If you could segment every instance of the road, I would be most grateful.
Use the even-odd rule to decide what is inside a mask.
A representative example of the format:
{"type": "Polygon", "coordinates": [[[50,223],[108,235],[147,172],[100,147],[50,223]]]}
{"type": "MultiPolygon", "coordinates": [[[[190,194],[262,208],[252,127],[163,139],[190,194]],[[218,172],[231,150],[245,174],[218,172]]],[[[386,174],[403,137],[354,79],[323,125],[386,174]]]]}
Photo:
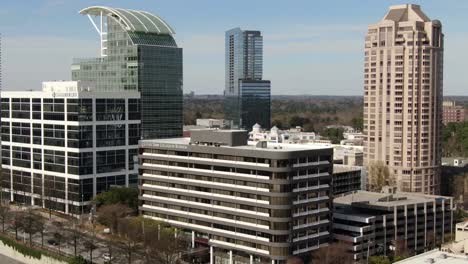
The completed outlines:
{"type": "MultiPolygon", "coordinates": [[[[85,248],[84,243],[87,240],[92,240],[96,248],[93,252],[92,257],[93,263],[99,264],[103,264],[106,262],[103,257],[104,254],[108,252],[108,247],[106,242],[98,238],[93,238],[94,236],[88,231],[81,234],[77,242],[77,254],[82,256],[86,259],[90,260],[90,251],[85,248]]],[[[45,218],[44,246],[54,251],[60,251],[61,253],[65,253],[69,256],[74,256],[74,249],[72,241],[68,240],[61,243],[57,247],[48,243],[49,240],[55,240],[54,235],[57,231],[56,222],[65,220],[57,217],[53,216],[51,221],[45,218]]],[[[111,263],[120,264],[128,263],[126,255],[121,248],[113,247],[112,252],[113,258],[111,263]]],[[[134,251],[132,258],[132,264],[139,264],[143,263],[141,255],[134,251]]],[[[26,243],[29,243],[29,235],[20,231],[18,234],[18,239],[22,240],[26,243]]],[[[32,239],[35,244],[40,247],[41,245],[41,235],[37,233],[32,236],[32,239]]],[[[12,223],[11,220],[6,223],[6,231],[14,236],[14,232],[12,228],[12,223]]],[[[3,261],[0,257],[0,264],[6,263],[23,264],[18,262],[9,262],[3,261]]],[[[63,234],[63,230],[59,233],[63,234]]],[[[18,210],[19,209],[13,210],[11,212],[18,210]]]]}
{"type": "Polygon", "coordinates": [[[17,261],[13,259],[12,259],[0,254],[0,263],[5,264],[25,264],[22,262],[17,261]]]}

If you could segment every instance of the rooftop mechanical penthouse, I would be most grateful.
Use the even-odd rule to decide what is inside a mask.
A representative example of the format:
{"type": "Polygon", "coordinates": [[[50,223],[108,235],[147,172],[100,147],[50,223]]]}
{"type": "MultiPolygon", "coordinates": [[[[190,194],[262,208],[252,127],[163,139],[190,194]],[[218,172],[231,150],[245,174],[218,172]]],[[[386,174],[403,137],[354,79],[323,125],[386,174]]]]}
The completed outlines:
{"type": "Polygon", "coordinates": [[[327,244],[330,238],[331,212],[331,182],[333,149],[311,145],[278,144],[262,142],[247,142],[248,134],[243,130],[200,130],[192,131],[191,138],[183,138],[148,140],[140,140],[140,170],[141,212],[144,217],[164,222],[181,229],[192,235],[193,244],[203,244],[210,247],[210,263],[250,263],[254,262],[279,264],[285,263],[289,255],[308,255],[311,251],[327,244]]]}

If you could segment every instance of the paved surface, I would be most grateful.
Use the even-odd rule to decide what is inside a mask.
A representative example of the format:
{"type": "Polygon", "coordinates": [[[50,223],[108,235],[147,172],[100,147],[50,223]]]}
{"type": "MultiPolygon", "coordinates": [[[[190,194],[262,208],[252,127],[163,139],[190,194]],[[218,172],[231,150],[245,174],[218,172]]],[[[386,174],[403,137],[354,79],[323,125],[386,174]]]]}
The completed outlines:
{"type": "Polygon", "coordinates": [[[13,259],[12,259],[0,254],[0,263],[5,264],[25,264],[22,262],[17,261],[13,259]]]}

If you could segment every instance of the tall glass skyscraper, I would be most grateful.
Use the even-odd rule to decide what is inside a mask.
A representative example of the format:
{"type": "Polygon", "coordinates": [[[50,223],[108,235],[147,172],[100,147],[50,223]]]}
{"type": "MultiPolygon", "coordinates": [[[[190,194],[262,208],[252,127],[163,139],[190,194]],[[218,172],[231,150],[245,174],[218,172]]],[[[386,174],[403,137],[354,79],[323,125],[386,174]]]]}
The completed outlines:
{"type": "Polygon", "coordinates": [[[178,47],[173,37],[174,31],[167,23],[157,16],[144,11],[139,11],[97,6],[83,9],[80,13],[89,17],[101,37],[101,57],[89,59],[76,59],[72,66],[72,80],[77,80],[96,83],[96,91],[139,91],[141,95],[140,109],[141,115],[141,136],[146,139],[176,137],[182,136],[183,114],[183,95],[182,48],[178,47]],[[100,20],[96,24],[91,16],[98,16],[100,20]]]}
{"type": "Polygon", "coordinates": [[[226,62],[225,69],[225,89],[224,93],[225,99],[225,118],[232,121],[233,127],[251,129],[256,122],[263,127],[270,127],[270,107],[271,103],[270,94],[270,81],[262,81],[263,67],[263,38],[260,31],[242,30],[239,28],[234,28],[226,32],[225,40],[226,50],[225,58],[226,62]]]}

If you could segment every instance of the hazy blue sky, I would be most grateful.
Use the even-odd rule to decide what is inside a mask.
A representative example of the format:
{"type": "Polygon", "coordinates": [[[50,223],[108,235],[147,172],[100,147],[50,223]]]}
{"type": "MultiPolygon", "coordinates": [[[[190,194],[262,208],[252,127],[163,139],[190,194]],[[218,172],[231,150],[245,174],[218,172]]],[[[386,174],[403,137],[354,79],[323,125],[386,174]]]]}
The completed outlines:
{"type": "MultiPolygon", "coordinates": [[[[224,30],[239,26],[245,29],[258,29],[264,33],[264,78],[272,81],[272,94],[361,95],[363,87],[363,41],[367,25],[379,21],[385,14],[390,4],[406,3],[402,1],[364,0],[334,0],[322,1],[300,0],[279,1],[271,0],[234,0],[230,1],[210,0],[114,0],[110,1],[80,0],[2,0],[0,4],[0,30],[2,34],[3,68],[3,89],[13,90],[40,89],[41,80],[70,79],[70,64],[73,57],[93,57],[98,55],[98,35],[86,17],[78,14],[79,10],[88,6],[99,5],[145,10],[157,14],[167,21],[176,31],[176,41],[184,50],[184,90],[204,94],[221,94],[224,87],[224,30]]],[[[425,0],[414,2],[421,4],[424,12],[432,19],[439,19],[443,22],[445,36],[444,95],[468,95],[467,63],[468,59],[468,0],[425,0]]]]}

